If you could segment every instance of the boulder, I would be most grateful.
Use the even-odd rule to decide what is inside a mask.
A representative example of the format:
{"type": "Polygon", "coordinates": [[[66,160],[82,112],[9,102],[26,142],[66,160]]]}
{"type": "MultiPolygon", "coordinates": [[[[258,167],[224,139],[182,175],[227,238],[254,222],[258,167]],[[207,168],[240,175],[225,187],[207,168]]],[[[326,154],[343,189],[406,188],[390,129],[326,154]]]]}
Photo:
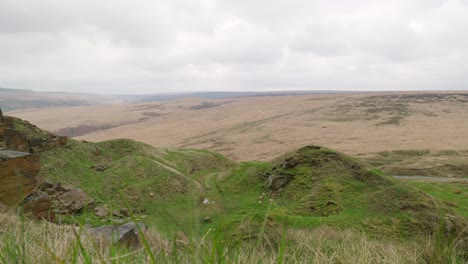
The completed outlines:
{"type": "Polygon", "coordinates": [[[36,176],[40,169],[40,163],[38,157],[29,153],[7,150],[0,150],[0,202],[8,206],[12,206],[17,204],[35,189],[38,183],[38,179],[36,176]]]}
{"type": "Polygon", "coordinates": [[[40,219],[46,220],[50,222],[55,222],[55,216],[54,212],[51,207],[52,204],[50,196],[43,192],[39,191],[28,197],[24,200],[23,211],[26,214],[32,214],[35,218],[40,219]]]}
{"type": "Polygon", "coordinates": [[[73,214],[79,213],[86,209],[91,208],[94,204],[94,200],[81,190],[79,189],[72,189],[58,196],[57,199],[60,213],[73,214]]]}
{"type": "Polygon", "coordinates": [[[276,191],[280,190],[282,188],[288,184],[290,180],[290,177],[286,176],[277,176],[269,175],[268,180],[268,186],[271,190],[276,191]]]}
{"type": "Polygon", "coordinates": [[[112,243],[115,243],[123,246],[127,246],[132,248],[136,248],[141,246],[141,239],[139,235],[139,232],[148,230],[146,224],[140,223],[131,222],[126,224],[117,226],[109,225],[97,227],[91,229],[91,233],[95,235],[100,236],[108,240],[112,243]]]}

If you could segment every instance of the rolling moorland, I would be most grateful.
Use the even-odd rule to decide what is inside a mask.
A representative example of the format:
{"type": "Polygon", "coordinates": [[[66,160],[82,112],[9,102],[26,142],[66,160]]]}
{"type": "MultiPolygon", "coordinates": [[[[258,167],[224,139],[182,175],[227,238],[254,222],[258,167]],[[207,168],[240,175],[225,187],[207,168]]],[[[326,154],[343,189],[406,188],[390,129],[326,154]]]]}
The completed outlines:
{"type": "Polygon", "coordinates": [[[346,93],[338,91],[289,91],[267,92],[207,92],[173,93],[146,94],[136,95],[106,95],[59,92],[39,92],[23,89],[13,89],[0,87],[0,101],[3,111],[10,111],[20,109],[57,107],[84,106],[106,105],[151,102],[161,102],[175,100],[190,97],[194,97],[210,99],[218,99],[235,98],[257,96],[274,96],[295,95],[318,94],[325,94],[346,93]]]}
{"type": "Polygon", "coordinates": [[[28,120],[52,132],[82,140],[97,142],[111,139],[128,138],[149,144],[155,147],[174,147],[212,150],[236,161],[260,160],[267,161],[308,144],[315,144],[326,146],[362,160],[388,174],[395,175],[413,175],[447,177],[468,177],[468,141],[464,139],[468,132],[468,93],[462,92],[395,92],[391,93],[329,94],[250,97],[220,99],[188,98],[165,102],[151,102],[131,104],[75,107],[63,107],[12,111],[8,114],[28,120]]]}
{"type": "MultiPolygon", "coordinates": [[[[91,207],[73,215],[57,213],[58,226],[48,225],[21,220],[10,214],[2,214],[2,258],[6,262],[20,258],[25,260],[40,247],[47,249],[38,256],[44,264],[50,261],[91,263],[92,259],[108,262],[169,261],[190,262],[289,262],[326,262],[359,263],[382,261],[392,263],[411,262],[454,263],[466,261],[467,192],[464,182],[432,183],[395,180],[366,163],[337,151],[316,145],[303,146],[266,161],[234,161],[212,151],[181,148],[157,148],[132,140],[117,139],[95,143],[87,141],[70,140],[63,147],[53,147],[37,152],[42,165],[39,176],[49,181],[72,185],[81,189],[95,200],[94,207],[108,208],[108,216],[98,216],[91,207]],[[115,248],[91,239],[82,240],[67,231],[67,226],[97,226],[111,223],[118,224],[130,220],[144,222],[149,226],[144,250],[130,251],[125,248],[115,248]],[[110,212],[131,208],[132,214],[123,217],[110,212]],[[50,240],[64,233],[69,239],[50,240]],[[37,238],[38,233],[46,237],[37,238]]],[[[13,119],[13,127],[31,142],[45,142],[51,137],[49,133],[25,121],[13,119]]]]}

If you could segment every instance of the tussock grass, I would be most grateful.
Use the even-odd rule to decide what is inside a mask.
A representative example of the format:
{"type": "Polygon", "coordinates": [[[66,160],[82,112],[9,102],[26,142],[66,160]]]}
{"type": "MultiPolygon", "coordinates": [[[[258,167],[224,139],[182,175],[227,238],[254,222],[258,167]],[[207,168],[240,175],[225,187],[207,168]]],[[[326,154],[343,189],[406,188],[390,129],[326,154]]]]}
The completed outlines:
{"type": "Polygon", "coordinates": [[[256,239],[237,242],[231,239],[222,230],[211,229],[202,237],[189,237],[179,232],[169,239],[154,231],[147,231],[142,234],[144,247],[134,250],[113,245],[107,241],[88,235],[84,227],[70,226],[60,226],[44,222],[34,222],[12,214],[2,213],[0,217],[0,263],[7,263],[464,263],[463,252],[454,247],[442,245],[440,241],[433,237],[420,237],[412,242],[389,239],[376,239],[368,237],[363,233],[348,229],[342,230],[325,226],[314,229],[279,229],[272,233],[265,233],[256,239]]]}

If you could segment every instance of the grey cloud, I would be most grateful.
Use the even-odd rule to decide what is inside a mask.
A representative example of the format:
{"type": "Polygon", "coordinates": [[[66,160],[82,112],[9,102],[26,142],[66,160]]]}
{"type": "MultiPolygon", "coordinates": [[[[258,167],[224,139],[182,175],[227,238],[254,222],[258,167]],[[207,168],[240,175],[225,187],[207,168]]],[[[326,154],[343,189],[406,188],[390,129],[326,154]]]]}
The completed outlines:
{"type": "Polygon", "coordinates": [[[311,89],[351,89],[355,90],[382,89],[461,89],[467,86],[468,54],[468,6],[466,0],[425,0],[403,1],[364,0],[352,1],[335,0],[323,1],[291,0],[266,1],[224,0],[135,0],[70,1],[48,0],[5,0],[0,2],[0,86],[41,90],[62,90],[87,92],[120,93],[227,89],[246,90],[311,89]]]}

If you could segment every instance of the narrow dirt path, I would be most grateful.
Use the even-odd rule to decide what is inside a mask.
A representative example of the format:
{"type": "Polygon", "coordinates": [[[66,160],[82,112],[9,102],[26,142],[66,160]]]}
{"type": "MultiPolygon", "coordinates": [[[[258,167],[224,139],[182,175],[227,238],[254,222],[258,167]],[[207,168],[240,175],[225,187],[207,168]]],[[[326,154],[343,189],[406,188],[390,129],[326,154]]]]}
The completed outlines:
{"type": "Polygon", "coordinates": [[[150,160],[156,164],[162,167],[187,180],[192,182],[196,185],[200,192],[204,193],[204,186],[199,182],[189,177],[178,170],[170,166],[156,160],[146,157],[144,157],[150,160]]]}

